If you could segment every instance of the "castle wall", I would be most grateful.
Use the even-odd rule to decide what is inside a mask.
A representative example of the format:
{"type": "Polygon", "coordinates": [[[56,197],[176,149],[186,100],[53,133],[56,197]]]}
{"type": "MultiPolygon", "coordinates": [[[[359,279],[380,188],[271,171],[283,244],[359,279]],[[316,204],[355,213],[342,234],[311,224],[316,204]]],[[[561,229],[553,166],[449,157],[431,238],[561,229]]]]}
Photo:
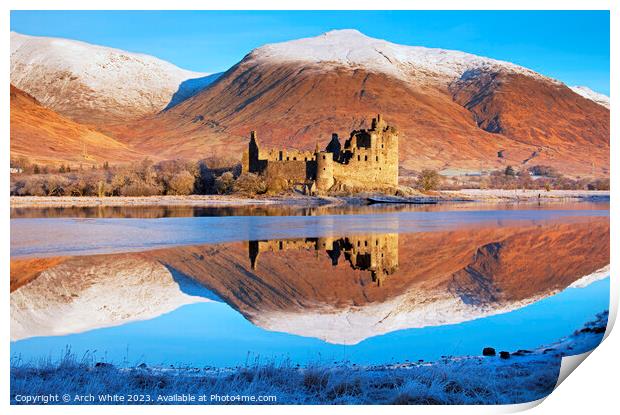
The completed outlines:
{"type": "Polygon", "coordinates": [[[308,180],[314,179],[316,170],[316,161],[298,161],[265,161],[265,167],[262,171],[269,177],[281,177],[287,180],[297,182],[304,182],[308,180]]]}
{"type": "Polygon", "coordinates": [[[310,151],[305,151],[285,149],[277,150],[279,149],[271,149],[269,150],[261,150],[259,153],[259,159],[264,160],[271,162],[280,161],[311,161],[315,160],[315,154],[310,151]]]}
{"type": "Polygon", "coordinates": [[[248,252],[252,269],[256,269],[260,254],[266,252],[278,252],[290,250],[304,250],[325,251],[332,261],[335,267],[344,255],[344,261],[348,261],[352,269],[367,271],[371,273],[372,279],[380,285],[386,277],[396,272],[399,266],[398,241],[398,234],[370,234],[337,238],[313,238],[248,241],[248,252]]]}
{"type": "Polygon", "coordinates": [[[329,190],[335,184],[341,184],[360,189],[371,189],[379,187],[398,185],[398,136],[396,131],[390,127],[378,116],[372,123],[372,129],[353,131],[341,151],[337,135],[333,134],[328,147],[331,151],[319,151],[318,146],[315,152],[284,149],[261,150],[258,145],[255,132],[252,132],[248,150],[244,153],[242,161],[242,171],[263,174],[273,177],[280,177],[293,182],[306,182],[314,179],[317,189],[323,191],[329,190]]]}
{"type": "Polygon", "coordinates": [[[366,148],[362,147],[354,147],[345,151],[345,155],[343,157],[347,160],[346,164],[334,163],[333,173],[335,181],[354,186],[366,185],[370,187],[383,185],[398,186],[398,147],[397,139],[391,138],[389,134],[373,134],[370,138],[372,145],[366,148]]]}

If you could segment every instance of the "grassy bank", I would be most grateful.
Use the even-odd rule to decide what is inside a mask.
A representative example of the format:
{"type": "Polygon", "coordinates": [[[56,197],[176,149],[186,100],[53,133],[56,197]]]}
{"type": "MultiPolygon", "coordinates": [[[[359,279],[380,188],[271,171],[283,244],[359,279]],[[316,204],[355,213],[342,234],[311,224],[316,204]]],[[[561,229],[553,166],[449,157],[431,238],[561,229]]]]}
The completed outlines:
{"type": "Polygon", "coordinates": [[[602,339],[607,321],[607,312],[603,312],[583,328],[553,344],[534,350],[520,350],[503,356],[446,358],[432,363],[422,362],[363,367],[345,363],[298,366],[288,361],[278,362],[257,362],[234,368],[220,369],[208,368],[150,367],[143,364],[136,367],[118,367],[110,363],[96,362],[89,356],[78,358],[68,351],[59,361],[23,362],[14,357],[11,367],[11,402],[17,404],[26,396],[56,396],[59,401],[50,403],[63,403],[63,396],[69,396],[68,403],[78,404],[85,403],[102,404],[101,397],[105,394],[124,398],[122,404],[133,397],[138,399],[129,403],[161,404],[172,403],[222,404],[236,398],[232,403],[243,403],[243,396],[270,397],[270,403],[287,404],[505,404],[526,402],[539,399],[551,393],[557,380],[562,356],[582,353],[593,349],[602,339]],[[76,401],[75,395],[94,397],[92,402],[76,401]]]}

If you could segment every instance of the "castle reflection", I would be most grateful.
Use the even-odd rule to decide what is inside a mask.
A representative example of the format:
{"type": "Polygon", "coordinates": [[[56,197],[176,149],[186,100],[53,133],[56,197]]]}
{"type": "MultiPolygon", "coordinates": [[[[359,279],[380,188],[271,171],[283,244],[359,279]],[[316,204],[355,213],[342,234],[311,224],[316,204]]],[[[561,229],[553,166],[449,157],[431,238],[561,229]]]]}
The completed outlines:
{"type": "Polygon", "coordinates": [[[337,266],[342,256],[353,270],[369,271],[373,281],[380,287],[387,277],[397,271],[399,266],[398,243],[398,234],[376,234],[335,238],[331,237],[311,238],[287,239],[259,240],[248,241],[248,250],[251,268],[257,270],[259,255],[264,252],[278,252],[290,250],[315,250],[318,256],[320,251],[324,251],[331,260],[332,266],[337,266]]]}

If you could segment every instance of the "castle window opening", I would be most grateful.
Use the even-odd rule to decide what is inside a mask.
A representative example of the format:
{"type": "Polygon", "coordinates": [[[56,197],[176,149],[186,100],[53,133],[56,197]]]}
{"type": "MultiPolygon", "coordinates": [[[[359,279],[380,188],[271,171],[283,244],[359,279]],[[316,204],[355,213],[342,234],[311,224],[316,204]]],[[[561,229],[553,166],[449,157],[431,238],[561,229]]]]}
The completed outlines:
{"type": "Polygon", "coordinates": [[[297,159],[297,157],[293,157],[293,160],[296,161],[297,159]]]}
{"type": "Polygon", "coordinates": [[[326,159],[326,155],[324,155],[322,157],[324,161],[326,159]]]}
{"type": "Polygon", "coordinates": [[[361,160],[361,156],[359,154],[357,157],[358,162],[359,161],[361,160]]]}
{"type": "Polygon", "coordinates": [[[376,160],[378,163],[379,159],[379,156],[376,156],[376,160]]]}
{"type": "Polygon", "coordinates": [[[368,161],[368,157],[369,156],[365,155],[364,160],[367,161],[368,161]]]}

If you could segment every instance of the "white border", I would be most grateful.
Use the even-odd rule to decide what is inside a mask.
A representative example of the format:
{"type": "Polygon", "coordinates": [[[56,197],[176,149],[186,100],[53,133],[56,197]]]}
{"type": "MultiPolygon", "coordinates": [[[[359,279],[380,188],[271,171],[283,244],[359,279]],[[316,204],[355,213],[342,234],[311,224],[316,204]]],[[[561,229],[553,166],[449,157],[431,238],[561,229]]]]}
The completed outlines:
{"type": "MultiPolygon", "coordinates": [[[[0,25],[3,29],[2,53],[1,58],[4,65],[1,102],[2,107],[1,118],[2,144],[0,173],[2,177],[0,192],[3,196],[0,212],[4,233],[0,240],[2,248],[2,266],[6,287],[9,274],[10,241],[9,200],[9,87],[10,83],[9,64],[9,10],[40,10],[60,9],[91,10],[119,10],[126,9],[183,10],[202,9],[225,10],[254,10],[263,9],[310,10],[314,9],[333,10],[399,10],[584,10],[611,10],[611,74],[618,73],[619,8],[618,2],[609,0],[475,0],[435,0],[431,2],[423,1],[389,0],[376,1],[360,0],[325,0],[303,1],[265,0],[261,1],[239,0],[220,1],[211,3],[203,0],[177,0],[173,2],[160,0],[142,1],[102,0],[57,0],[53,2],[46,0],[5,0],[1,5],[0,25]]],[[[577,368],[578,374],[570,376],[543,404],[534,409],[530,413],[609,413],[611,408],[618,407],[619,395],[617,390],[619,367],[620,336],[616,333],[605,340],[588,358],[588,363],[577,368]]],[[[140,407],[70,407],[66,406],[46,407],[9,406],[9,290],[5,288],[3,294],[1,323],[3,339],[0,343],[0,384],[2,392],[2,408],[16,414],[49,413],[56,414],[79,413],[125,413],[129,414],[152,413],[168,414],[172,411],[203,414],[207,412],[237,413],[244,409],[259,414],[283,414],[292,411],[301,414],[323,411],[322,407],[280,406],[243,408],[235,407],[199,407],[184,406],[171,408],[162,406],[140,407]]],[[[391,406],[373,407],[360,406],[330,407],[329,412],[358,414],[373,411],[403,413],[413,411],[417,413],[469,413],[474,414],[512,412],[534,407],[538,403],[490,407],[395,407],[391,406]]],[[[618,134],[618,112],[612,110],[611,131],[611,140],[614,144],[611,149],[612,189],[617,189],[620,183],[615,167],[619,165],[617,146],[618,134]]],[[[611,270],[611,282],[612,304],[610,308],[610,319],[616,318],[620,288],[615,272],[615,257],[612,253],[611,270]]],[[[617,225],[618,211],[617,204],[612,203],[611,212],[612,233],[611,242],[611,253],[617,252],[617,225]]],[[[611,86],[612,108],[620,94],[617,76],[612,76],[611,86]]]]}

